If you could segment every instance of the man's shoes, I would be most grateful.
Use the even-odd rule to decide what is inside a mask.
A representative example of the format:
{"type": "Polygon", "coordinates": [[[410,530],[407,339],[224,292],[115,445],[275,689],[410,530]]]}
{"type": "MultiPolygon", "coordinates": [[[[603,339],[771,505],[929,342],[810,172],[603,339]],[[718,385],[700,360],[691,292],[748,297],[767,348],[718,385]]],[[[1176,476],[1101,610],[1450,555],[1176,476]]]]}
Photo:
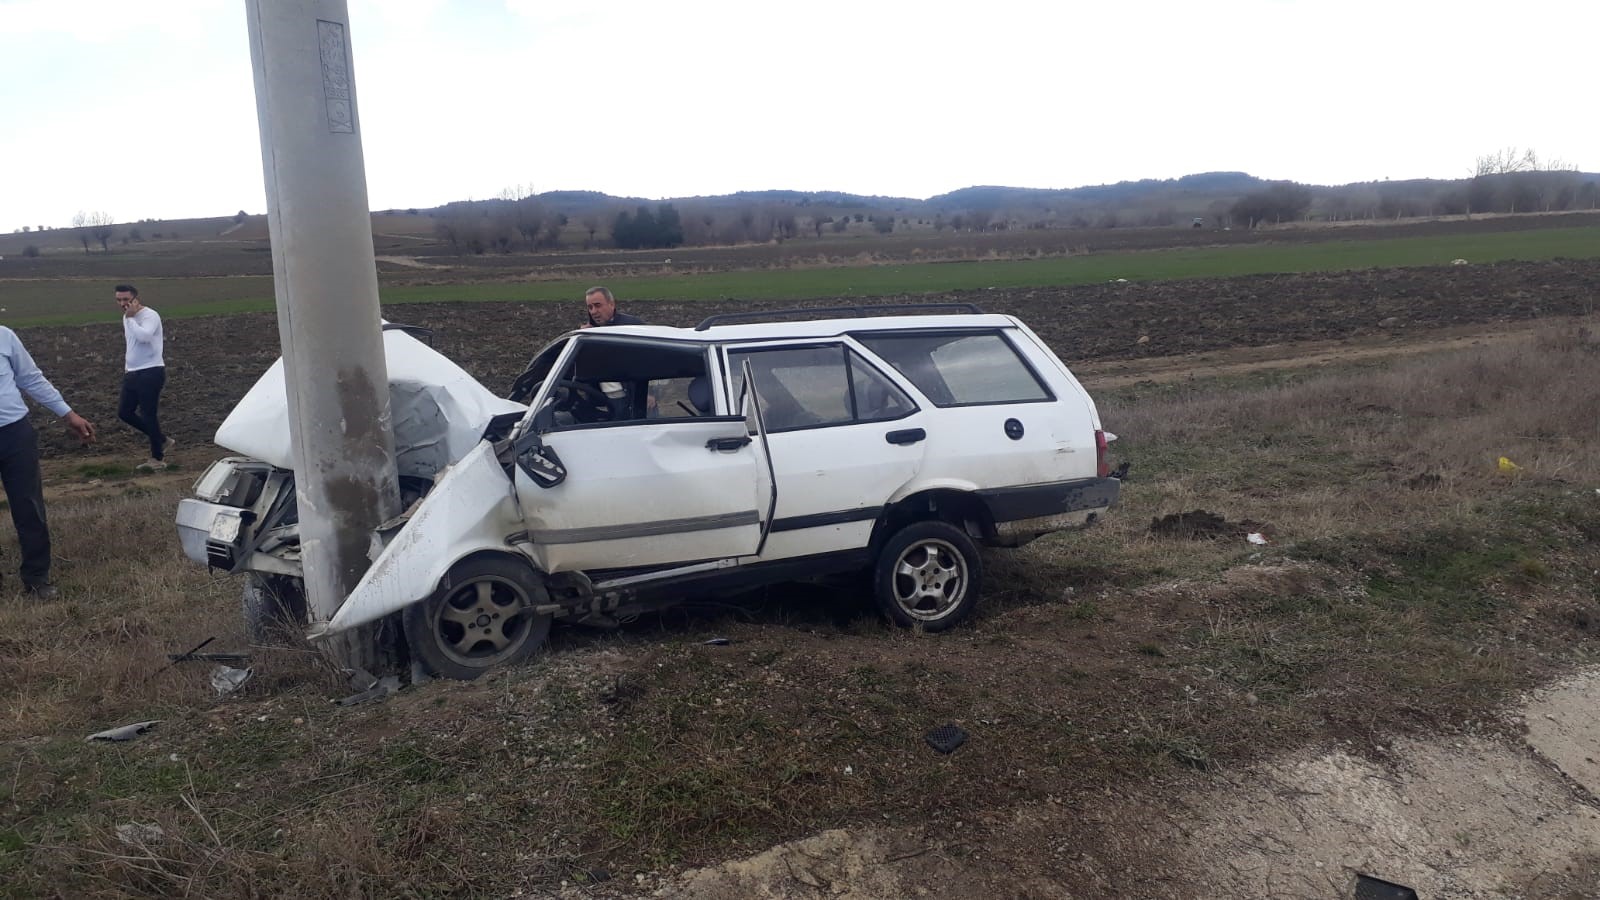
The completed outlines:
{"type": "Polygon", "coordinates": [[[47,583],[25,584],[24,591],[26,595],[42,601],[56,600],[59,594],[57,587],[52,584],[47,583]]]}
{"type": "Polygon", "coordinates": [[[135,468],[142,471],[158,471],[166,469],[169,465],[163,460],[152,459],[140,464],[135,468]]]}
{"type": "Polygon", "coordinates": [[[163,454],[170,452],[173,450],[176,444],[175,438],[168,436],[164,438],[163,449],[163,454]]]}

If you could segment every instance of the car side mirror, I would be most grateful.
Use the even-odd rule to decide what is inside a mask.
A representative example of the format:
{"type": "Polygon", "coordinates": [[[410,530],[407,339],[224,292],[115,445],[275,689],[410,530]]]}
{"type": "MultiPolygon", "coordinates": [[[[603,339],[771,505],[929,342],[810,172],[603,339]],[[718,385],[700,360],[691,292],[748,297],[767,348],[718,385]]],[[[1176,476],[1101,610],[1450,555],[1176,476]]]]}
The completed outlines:
{"type": "Polygon", "coordinates": [[[536,429],[530,429],[516,437],[511,446],[511,455],[516,465],[536,484],[542,488],[552,488],[565,481],[567,470],[556,451],[542,442],[540,435],[536,429]]]}

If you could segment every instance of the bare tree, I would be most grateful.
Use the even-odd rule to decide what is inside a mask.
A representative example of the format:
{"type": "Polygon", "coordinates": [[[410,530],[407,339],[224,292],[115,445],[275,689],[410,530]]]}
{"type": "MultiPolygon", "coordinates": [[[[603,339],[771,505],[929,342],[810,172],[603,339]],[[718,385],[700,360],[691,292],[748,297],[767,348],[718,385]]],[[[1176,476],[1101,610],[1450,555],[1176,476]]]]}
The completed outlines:
{"type": "Polygon", "coordinates": [[[558,213],[545,225],[545,243],[554,250],[559,248],[562,231],[568,220],[564,214],[558,213]]]}
{"type": "Polygon", "coordinates": [[[1541,160],[1537,152],[1531,148],[1521,151],[1514,147],[1508,147],[1501,150],[1478,157],[1474,167],[1474,177],[1510,174],[1525,172],[1577,172],[1577,166],[1558,159],[1541,160]]]}
{"type": "Polygon", "coordinates": [[[595,236],[600,226],[600,219],[598,215],[594,213],[588,213],[581,220],[582,225],[587,234],[586,248],[593,247],[595,240],[595,236]]]}
{"type": "Polygon", "coordinates": [[[1502,209],[1508,212],[1530,211],[1538,207],[1547,213],[1556,208],[1565,208],[1577,202],[1577,192],[1581,183],[1576,166],[1557,159],[1542,160],[1534,149],[1519,150],[1513,146],[1477,157],[1466,194],[1469,212],[1502,209]]]}
{"type": "Polygon", "coordinates": [[[503,254],[509,253],[515,237],[518,233],[516,221],[513,215],[503,212],[485,217],[483,221],[484,233],[489,245],[503,254]]]}
{"type": "Polygon", "coordinates": [[[89,252],[90,243],[92,239],[90,225],[90,214],[80,209],[71,219],[71,225],[82,245],[86,256],[89,252]]]}
{"type": "Polygon", "coordinates": [[[114,232],[114,222],[110,214],[103,211],[89,212],[79,210],[72,218],[71,223],[87,255],[89,253],[91,241],[97,241],[105,252],[109,252],[109,242],[114,232]]]}
{"type": "Polygon", "coordinates": [[[530,250],[537,249],[540,234],[546,223],[546,213],[542,205],[532,196],[524,196],[513,201],[510,214],[510,222],[514,230],[527,244],[530,250]]]}
{"type": "Polygon", "coordinates": [[[1474,168],[1474,178],[1492,175],[1500,175],[1533,170],[1537,162],[1537,156],[1531,149],[1525,152],[1513,147],[1506,148],[1477,157],[1474,168]]]}
{"type": "Polygon", "coordinates": [[[449,244],[453,253],[460,256],[462,248],[462,239],[463,235],[460,220],[454,216],[438,219],[434,227],[434,232],[436,236],[449,244]]]}
{"type": "Polygon", "coordinates": [[[796,215],[792,210],[785,208],[771,214],[774,225],[774,234],[779,241],[792,238],[798,233],[798,224],[796,215]]]}
{"type": "Polygon", "coordinates": [[[108,243],[114,232],[114,222],[112,217],[109,213],[102,211],[89,214],[88,222],[91,235],[100,243],[103,252],[109,252],[108,243]]]}

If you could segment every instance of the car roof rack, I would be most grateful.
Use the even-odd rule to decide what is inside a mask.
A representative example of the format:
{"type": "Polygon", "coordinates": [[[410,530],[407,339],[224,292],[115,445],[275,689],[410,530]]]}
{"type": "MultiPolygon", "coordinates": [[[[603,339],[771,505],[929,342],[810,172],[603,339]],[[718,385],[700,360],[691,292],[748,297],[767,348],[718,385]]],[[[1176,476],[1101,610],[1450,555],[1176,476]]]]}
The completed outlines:
{"type": "Polygon", "coordinates": [[[978,315],[983,314],[983,310],[973,303],[925,303],[921,304],[901,304],[819,307],[721,314],[708,317],[695,326],[695,331],[704,331],[714,326],[734,323],[738,321],[760,320],[774,317],[807,314],[834,314],[845,313],[853,316],[864,317],[874,313],[891,312],[904,312],[914,310],[929,310],[978,315]]]}
{"type": "Polygon", "coordinates": [[[433,347],[434,333],[432,329],[420,326],[388,322],[384,322],[381,327],[381,331],[398,331],[404,333],[425,343],[430,347],[433,347]]]}

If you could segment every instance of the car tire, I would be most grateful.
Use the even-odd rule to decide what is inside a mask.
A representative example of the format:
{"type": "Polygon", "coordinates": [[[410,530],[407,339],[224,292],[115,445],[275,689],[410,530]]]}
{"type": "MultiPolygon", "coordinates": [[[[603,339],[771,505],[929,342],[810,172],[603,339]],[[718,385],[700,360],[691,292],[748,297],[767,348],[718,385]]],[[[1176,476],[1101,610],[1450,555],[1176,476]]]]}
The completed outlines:
{"type": "Polygon", "coordinates": [[[262,574],[251,572],[244,577],[241,602],[244,627],[249,642],[253,645],[284,645],[302,637],[307,623],[307,607],[303,584],[299,579],[287,576],[262,574]]]}
{"type": "Polygon", "coordinates": [[[531,657],[547,638],[553,616],[533,613],[533,608],[549,602],[548,590],[531,566],[510,558],[485,556],[467,559],[453,566],[430,597],[403,610],[404,633],[411,653],[435,675],[458,680],[472,680],[492,668],[520,663],[531,657]]]}
{"type": "Polygon", "coordinates": [[[943,521],[927,520],[907,525],[891,536],[878,555],[873,568],[874,597],[882,613],[897,625],[934,632],[947,630],[967,618],[976,606],[982,586],[983,566],[976,545],[961,529],[943,521]]]}

